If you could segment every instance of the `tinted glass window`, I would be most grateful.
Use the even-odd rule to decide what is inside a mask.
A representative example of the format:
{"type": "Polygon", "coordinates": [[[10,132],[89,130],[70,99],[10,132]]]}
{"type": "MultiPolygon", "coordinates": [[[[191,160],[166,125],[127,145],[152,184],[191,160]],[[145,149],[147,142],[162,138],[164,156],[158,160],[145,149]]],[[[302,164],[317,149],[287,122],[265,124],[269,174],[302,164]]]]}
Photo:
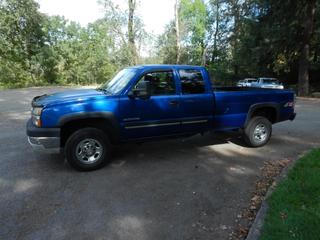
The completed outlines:
{"type": "Polygon", "coordinates": [[[151,95],[170,95],[175,94],[175,84],[174,80],[173,73],[172,71],[163,71],[159,72],[153,72],[145,74],[139,81],[143,80],[145,81],[149,81],[150,83],[151,91],[151,95]]]}
{"type": "Polygon", "coordinates": [[[205,91],[205,85],[201,72],[198,70],[179,70],[180,79],[181,81],[182,93],[185,94],[195,94],[204,93],[205,91]]]}
{"type": "Polygon", "coordinates": [[[263,83],[272,84],[278,84],[278,80],[274,79],[263,79],[263,83]]]}
{"type": "Polygon", "coordinates": [[[249,83],[257,82],[257,80],[248,80],[249,83]]]}

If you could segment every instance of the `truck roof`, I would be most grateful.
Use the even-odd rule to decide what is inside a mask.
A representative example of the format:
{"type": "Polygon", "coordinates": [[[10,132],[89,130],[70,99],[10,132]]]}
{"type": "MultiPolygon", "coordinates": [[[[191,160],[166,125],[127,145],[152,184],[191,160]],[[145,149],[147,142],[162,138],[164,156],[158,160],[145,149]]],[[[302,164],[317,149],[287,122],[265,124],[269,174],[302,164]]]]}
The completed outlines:
{"type": "Polygon", "coordinates": [[[180,68],[197,69],[202,69],[206,67],[202,66],[188,65],[184,65],[168,64],[146,64],[142,65],[138,65],[129,67],[130,68],[147,69],[162,68],[180,68]]]}

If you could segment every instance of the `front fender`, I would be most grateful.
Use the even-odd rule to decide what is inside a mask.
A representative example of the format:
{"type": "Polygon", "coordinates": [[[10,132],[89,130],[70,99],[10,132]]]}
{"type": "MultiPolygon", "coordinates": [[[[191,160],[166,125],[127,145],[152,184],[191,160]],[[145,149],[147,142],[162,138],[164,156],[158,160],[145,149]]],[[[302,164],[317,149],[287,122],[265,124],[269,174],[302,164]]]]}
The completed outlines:
{"type": "Polygon", "coordinates": [[[114,114],[115,113],[104,111],[97,111],[95,112],[80,112],[67,114],[63,116],[60,117],[58,121],[58,125],[60,128],[64,126],[69,123],[79,120],[85,120],[96,119],[101,120],[101,119],[105,120],[105,126],[108,130],[108,132],[112,135],[110,136],[114,142],[118,142],[120,139],[120,126],[114,114]]]}

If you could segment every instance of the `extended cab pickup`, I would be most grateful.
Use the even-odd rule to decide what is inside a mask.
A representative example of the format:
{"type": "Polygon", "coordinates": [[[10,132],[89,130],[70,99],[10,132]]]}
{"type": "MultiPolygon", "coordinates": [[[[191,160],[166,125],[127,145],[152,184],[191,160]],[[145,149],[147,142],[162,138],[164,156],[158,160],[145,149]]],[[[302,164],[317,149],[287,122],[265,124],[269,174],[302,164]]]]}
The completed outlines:
{"type": "Polygon", "coordinates": [[[63,149],[68,162],[78,170],[91,170],[99,168],[108,162],[112,145],[130,141],[145,141],[157,138],[177,136],[187,136],[213,130],[228,130],[241,129],[246,143],[252,147],[258,147],[267,143],[271,135],[272,129],[272,124],[282,121],[294,119],[296,114],[294,110],[295,98],[294,93],[288,90],[228,87],[214,88],[207,71],[204,67],[194,66],[166,65],[142,65],[123,69],[111,80],[97,89],[75,90],[35,97],[32,102],[32,109],[31,118],[27,124],[27,133],[30,144],[36,149],[51,152],[59,152],[63,149]]]}

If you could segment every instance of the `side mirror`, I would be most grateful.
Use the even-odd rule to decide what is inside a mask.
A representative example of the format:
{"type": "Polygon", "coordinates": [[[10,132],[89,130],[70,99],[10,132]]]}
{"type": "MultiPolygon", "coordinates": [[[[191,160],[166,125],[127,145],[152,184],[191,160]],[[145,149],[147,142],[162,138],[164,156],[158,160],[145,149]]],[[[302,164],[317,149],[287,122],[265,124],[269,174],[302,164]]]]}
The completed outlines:
{"type": "Polygon", "coordinates": [[[148,99],[151,95],[150,81],[139,81],[135,87],[128,93],[128,95],[130,98],[134,98],[137,97],[143,99],[148,99]]]}

